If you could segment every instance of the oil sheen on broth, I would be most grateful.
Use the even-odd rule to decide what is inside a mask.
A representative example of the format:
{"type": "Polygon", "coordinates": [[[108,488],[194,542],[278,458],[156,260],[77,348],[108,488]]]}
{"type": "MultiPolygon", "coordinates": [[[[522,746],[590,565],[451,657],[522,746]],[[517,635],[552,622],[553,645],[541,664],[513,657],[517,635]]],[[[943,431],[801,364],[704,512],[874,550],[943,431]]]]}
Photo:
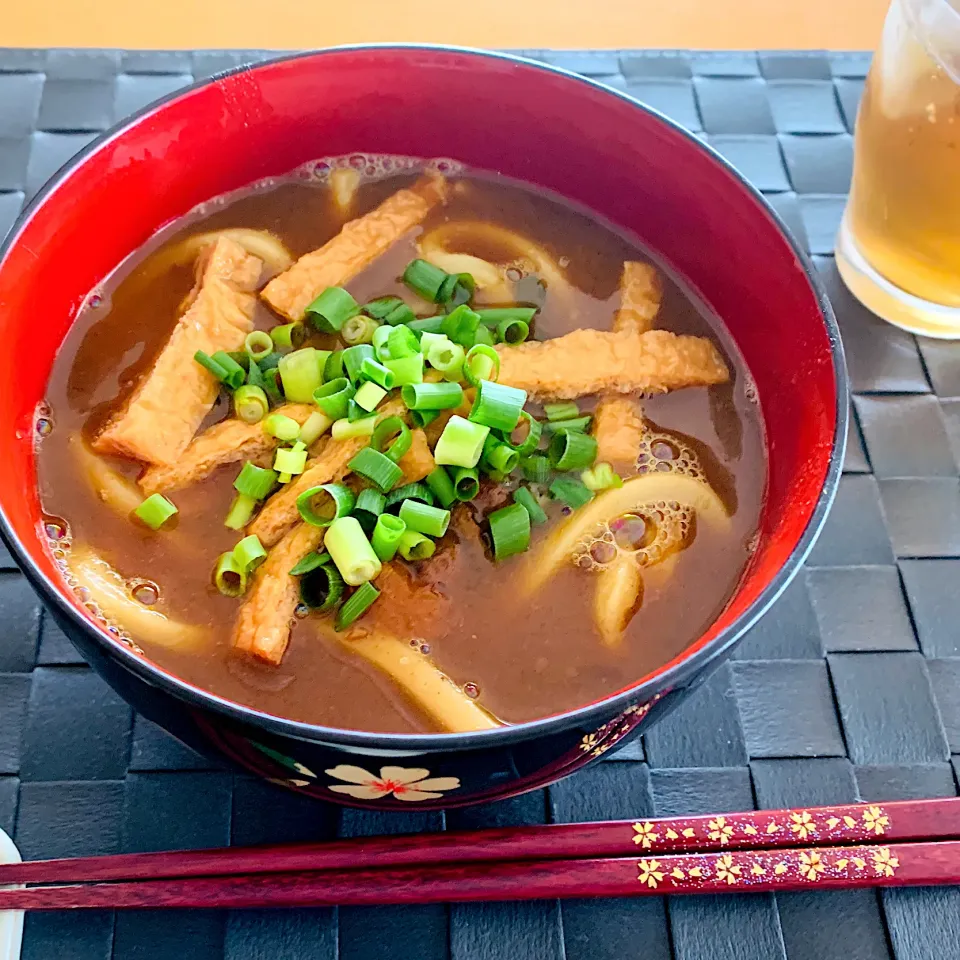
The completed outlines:
{"type": "MultiPolygon", "coordinates": [[[[208,628],[206,642],[181,651],[132,636],[151,660],[199,687],[272,714],[324,725],[375,731],[433,731],[438,726],[381,671],[334,638],[315,616],[296,615],[289,646],[280,666],[263,665],[232,650],[231,636],[240,601],[219,594],[210,580],[215,559],[242,536],[223,524],[239,464],[221,467],[210,477],[169,495],[180,510],[173,524],[155,533],[110,509],[77,470],[76,436],[92,440],[165,344],[194,279],[191,264],[163,267],[163,253],[191,235],[234,228],[269,230],[298,258],[336,235],[346,220],[366,213],[415,179],[416,173],[391,174],[363,175],[346,214],[326,181],[300,173],[212,202],[180,222],[127,261],[87,303],[57,356],[48,387],[47,414],[54,427],[39,445],[38,470],[42,502],[51,522],[66,527],[74,550],[88,545],[126,578],[148,580],[137,596],[151,602],[151,583],[158,589],[157,608],[183,622],[208,628]]],[[[615,647],[602,643],[594,617],[592,571],[565,564],[533,593],[522,590],[520,572],[564,519],[561,503],[547,503],[550,523],[534,527],[529,554],[493,564],[482,527],[484,512],[512,501],[492,487],[458,512],[433,558],[406,566],[403,588],[370,609],[371,622],[425,651],[437,667],[501,722],[518,723],[568,710],[615,692],[670,660],[698,637],[720,613],[740,580],[757,526],[765,482],[763,427],[742,361],[722,326],[683,286],[658,267],[664,290],[655,328],[712,339],[731,368],[728,384],[694,387],[647,398],[642,407],[649,432],[643,448],[643,470],[668,473],[690,455],[731,518],[724,532],[690,518],[687,546],[667,562],[643,572],[642,601],[615,647]]],[[[533,327],[536,340],[548,340],[581,328],[610,329],[620,302],[620,282],[624,261],[650,261],[650,255],[616,230],[553,196],[497,177],[472,173],[454,180],[447,202],[346,285],[359,303],[389,294],[408,295],[398,278],[417,253],[416,239],[445,223],[482,222],[509,229],[544,248],[565,281],[543,284],[534,276],[519,277],[514,299],[541,307],[533,327]]],[[[495,262],[510,258],[492,237],[464,251],[495,262]]],[[[135,461],[106,457],[111,467],[134,481],[142,469],[135,461]]],[[[283,322],[259,301],[253,322],[262,330],[283,322]]],[[[230,414],[230,404],[220,396],[203,428],[230,414]]],[[[596,397],[580,398],[581,411],[593,411],[596,397]]]]}

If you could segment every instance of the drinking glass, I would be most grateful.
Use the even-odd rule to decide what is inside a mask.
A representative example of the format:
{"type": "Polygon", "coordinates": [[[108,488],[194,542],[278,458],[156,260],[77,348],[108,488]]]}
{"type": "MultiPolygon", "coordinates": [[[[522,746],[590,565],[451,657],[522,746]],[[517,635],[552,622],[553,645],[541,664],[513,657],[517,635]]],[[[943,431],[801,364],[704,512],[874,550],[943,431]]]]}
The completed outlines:
{"type": "Polygon", "coordinates": [[[852,188],[837,240],[837,266],[848,288],[867,307],[889,322],[926,336],[960,339],[960,0],[893,0],[867,80],[856,123],[852,188]]]}

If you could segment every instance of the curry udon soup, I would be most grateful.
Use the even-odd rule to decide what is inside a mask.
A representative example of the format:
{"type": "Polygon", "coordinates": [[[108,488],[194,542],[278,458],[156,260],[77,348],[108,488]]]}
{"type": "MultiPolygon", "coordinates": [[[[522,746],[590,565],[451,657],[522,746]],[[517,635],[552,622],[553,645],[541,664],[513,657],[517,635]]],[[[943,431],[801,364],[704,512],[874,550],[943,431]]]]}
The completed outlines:
{"type": "Polygon", "coordinates": [[[205,204],[139,251],[89,298],[58,354],[38,422],[40,487],[52,550],[69,585],[113,633],[171,672],[216,694],[298,721],[373,731],[465,731],[527,721],[581,706],[625,687],[675,657],[711,624],[734,591],[751,551],[765,480],[762,425],[746,371],[719,321],[630,239],[585,212],[527,186],[441,163],[350,158],[321,164],[205,204]]]}

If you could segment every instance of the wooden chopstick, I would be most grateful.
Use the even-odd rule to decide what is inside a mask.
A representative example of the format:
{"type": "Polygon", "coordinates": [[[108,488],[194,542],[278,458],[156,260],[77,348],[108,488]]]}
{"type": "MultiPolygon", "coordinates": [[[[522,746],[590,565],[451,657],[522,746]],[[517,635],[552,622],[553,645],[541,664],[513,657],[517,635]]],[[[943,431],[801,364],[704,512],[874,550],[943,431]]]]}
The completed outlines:
{"type": "Polygon", "coordinates": [[[0,885],[28,883],[65,883],[286,873],[441,864],[466,864],[479,862],[645,856],[741,850],[960,838],[960,798],[719,814],[715,815],[518,827],[487,830],[364,838],[327,843],[136,854],[29,862],[0,866],[0,885]]]}
{"type": "Polygon", "coordinates": [[[516,861],[303,873],[282,873],[9,889],[0,891],[0,909],[161,908],[248,908],[404,904],[556,898],[805,890],[887,886],[952,884],[960,881],[960,840],[793,849],[769,849],[604,859],[516,861]]]}

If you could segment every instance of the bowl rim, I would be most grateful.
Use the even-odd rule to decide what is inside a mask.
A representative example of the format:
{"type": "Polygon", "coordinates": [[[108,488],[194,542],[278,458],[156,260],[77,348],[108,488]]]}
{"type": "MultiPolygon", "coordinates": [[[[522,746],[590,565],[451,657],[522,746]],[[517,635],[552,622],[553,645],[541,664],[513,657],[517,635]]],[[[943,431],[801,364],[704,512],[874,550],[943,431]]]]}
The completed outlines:
{"type": "Polygon", "coordinates": [[[89,156],[161,108],[225,78],[284,63],[352,52],[428,51],[510,63],[555,75],[613,96],[650,115],[685,138],[737,180],[784,236],[815,294],[828,339],[836,389],[835,432],[822,488],[807,524],[785,562],[744,613],[703,646],[670,667],[622,691],[573,710],[524,723],[465,733],[380,733],[337,728],[282,718],[213,694],[170,673],[109,636],[81,614],[23,548],[0,502],[0,537],[41,599],[103,650],[140,679],[184,702],[269,733],[310,743],[431,753],[498,747],[547,736],[576,725],[588,725],[676,686],[717,661],[765,614],[797,574],[820,533],[837,492],[847,443],[850,385],[839,328],[823,282],[813,262],[767,199],[720,153],[670,117],[622,91],[572,71],[519,55],[449,44],[379,42],[348,44],[275,56],[222,70],[154,100],[98,135],[54,173],[21,211],[0,247],[0,267],[33,215],[89,156]]]}

